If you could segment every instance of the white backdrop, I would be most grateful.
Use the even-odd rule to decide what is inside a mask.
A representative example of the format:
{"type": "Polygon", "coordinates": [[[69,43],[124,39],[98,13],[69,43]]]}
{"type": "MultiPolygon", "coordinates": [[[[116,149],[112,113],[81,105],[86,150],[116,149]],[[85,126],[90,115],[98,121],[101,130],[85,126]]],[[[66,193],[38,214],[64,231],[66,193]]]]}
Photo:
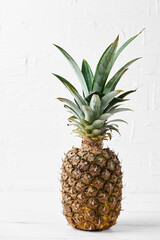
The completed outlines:
{"type": "Polygon", "coordinates": [[[104,143],[116,151],[121,159],[124,173],[124,203],[123,208],[127,211],[140,211],[155,212],[159,211],[160,191],[160,91],[160,0],[153,0],[67,0],[0,0],[0,7],[0,221],[5,230],[1,230],[0,237],[13,235],[20,236],[15,227],[9,232],[5,224],[20,222],[41,222],[45,223],[62,222],[66,223],[61,213],[59,175],[63,154],[73,146],[80,146],[80,140],[71,133],[71,128],[66,126],[68,114],[61,103],[55,98],[59,97],[70,96],[64,87],[56,78],[51,75],[52,71],[69,79],[79,88],[78,81],[67,61],[53,45],[54,42],[67,50],[80,65],[83,58],[87,59],[94,71],[98,60],[105,49],[119,34],[120,38],[120,45],[129,38],[145,28],[144,32],[127,47],[118,59],[112,71],[117,70],[126,62],[136,57],[142,56],[143,58],[133,65],[122,79],[119,88],[126,90],[138,87],[138,91],[131,96],[131,100],[125,105],[132,108],[134,112],[124,113],[123,117],[130,125],[120,125],[121,137],[115,134],[113,141],[104,143]]]}

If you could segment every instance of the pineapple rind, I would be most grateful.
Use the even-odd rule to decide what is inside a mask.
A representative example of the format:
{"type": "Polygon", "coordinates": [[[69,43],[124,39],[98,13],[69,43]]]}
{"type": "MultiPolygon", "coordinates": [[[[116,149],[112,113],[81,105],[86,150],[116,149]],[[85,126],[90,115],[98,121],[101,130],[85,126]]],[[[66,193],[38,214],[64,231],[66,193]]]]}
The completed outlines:
{"type": "Polygon", "coordinates": [[[88,151],[82,148],[72,148],[66,155],[65,159],[63,161],[61,178],[62,188],[62,195],[63,213],[70,224],[76,228],[84,230],[101,230],[106,229],[114,225],[120,213],[121,208],[122,190],[122,177],[121,166],[117,156],[114,152],[109,149],[94,149],[88,151]]]}

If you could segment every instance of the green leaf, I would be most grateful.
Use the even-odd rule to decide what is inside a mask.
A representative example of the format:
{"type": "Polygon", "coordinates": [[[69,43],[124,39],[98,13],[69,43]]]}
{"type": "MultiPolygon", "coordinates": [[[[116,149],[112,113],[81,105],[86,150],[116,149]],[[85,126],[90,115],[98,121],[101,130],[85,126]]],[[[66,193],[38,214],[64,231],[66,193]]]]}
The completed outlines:
{"type": "Polygon", "coordinates": [[[79,109],[80,109],[80,106],[75,98],[74,99],[74,100],[79,109]]]}
{"type": "Polygon", "coordinates": [[[110,141],[112,138],[112,137],[111,133],[107,133],[107,135],[109,138],[110,141]]]}
{"type": "MultiPolygon", "coordinates": [[[[78,128],[84,129],[84,125],[77,121],[77,120],[69,118],[69,122],[73,122],[74,123],[78,125],[80,127],[78,128]]],[[[71,124],[72,124],[73,123],[71,123],[71,124]]]]}
{"type": "Polygon", "coordinates": [[[118,129],[119,128],[117,128],[112,125],[107,125],[107,127],[109,130],[113,130],[119,133],[120,136],[120,133],[118,129]]]}
{"type": "Polygon", "coordinates": [[[121,78],[128,69],[129,68],[124,69],[123,71],[119,76],[114,82],[112,85],[110,92],[111,91],[115,90],[116,87],[121,78]]]}
{"type": "MultiPolygon", "coordinates": [[[[120,69],[117,73],[118,73],[117,75],[115,74],[112,79],[112,81],[110,80],[113,85],[112,89],[111,87],[109,91],[113,91],[115,88],[117,84],[122,76],[127,69],[125,71],[125,67],[126,69],[132,62],[133,61],[133,62],[137,60],[136,58],[135,60],[133,60],[125,65],[124,67],[120,69]],[[112,82],[113,80],[113,84],[112,82]],[[123,71],[124,69],[124,72],[123,71]]],[[[122,45],[116,53],[115,52],[114,58],[112,62],[112,66],[113,65],[119,55],[127,45],[137,37],[144,29],[136,35],[132,37],[122,45]]],[[[108,87],[105,87],[104,93],[107,93],[108,91],[108,87]]]]}
{"type": "Polygon", "coordinates": [[[96,91],[100,93],[103,92],[103,89],[105,85],[105,83],[107,79],[113,64],[113,61],[117,46],[119,38],[119,35],[114,42],[107,48],[101,57],[99,61],[97,66],[93,83],[93,91],[96,91]]]}
{"type": "Polygon", "coordinates": [[[121,92],[121,90],[114,90],[116,91],[111,91],[111,92],[104,95],[101,100],[101,109],[100,111],[102,114],[105,109],[115,96],[121,92]]]}
{"type": "Polygon", "coordinates": [[[91,132],[94,128],[94,126],[92,125],[87,125],[86,127],[85,125],[85,130],[84,128],[85,132],[90,133],[91,133],[91,132]]]}
{"type": "Polygon", "coordinates": [[[79,118],[76,118],[78,117],[72,116],[67,119],[69,120],[75,120],[79,118]]]}
{"type": "Polygon", "coordinates": [[[116,98],[113,99],[109,104],[105,110],[106,111],[108,111],[110,109],[116,104],[120,102],[128,101],[130,99],[125,99],[123,98],[130,94],[136,91],[137,89],[133,90],[131,90],[123,93],[116,98]]]}
{"type": "Polygon", "coordinates": [[[123,104],[118,104],[114,106],[111,108],[111,110],[116,108],[122,105],[123,104]]]}
{"type": "Polygon", "coordinates": [[[90,107],[86,105],[82,105],[82,109],[85,115],[85,120],[89,122],[90,123],[92,123],[94,120],[93,112],[91,108],[90,107]]]}
{"type": "Polygon", "coordinates": [[[137,89],[133,90],[132,90],[122,93],[124,94],[119,95],[118,98],[122,99],[128,95],[136,91],[137,89]]]}
{"type": "Polygon", "coordinates": [[[104,120],[103,120],[97,119],[99,120],[95,120],[92,125],[94,128],[101,128],[104,124],[104,120]]]}
{"type": "Polygon", "coordinates": [[[92,132],[93,135],[94,133],[94,136],[97,136],[101,134],[101,130],[99,129],[94,129],[92,132]]]}
{"type": "Polygon", "coordinates": [[[91,99],[90,104],[90,106],[93,112],[95,118],[96,120],[99,116],[100,111],[101,101],[98,95],[94,94],[91,99]]]}
{"type": "Polygon", "coordinates": [[[80,108],[74,103],[70,100],[65,98],[57,98],[59,101],[67,103],[68,107],[69,106],[78,114],[79,118],[83,118],[84,115],[80,108]]]}
{"type": "Polygon", "coordinates": [[[128,44],[134,40],[138,35],[142,33],[142,31],[145,29],[141,29],[143,30],[141,31],[136,35],[132,37],[123,44],[116,53],[114,57],[114,63],[115,61],[120,54],[127,45],[128,47],[128,44]]]}
{"type": "Polygon", "coordinates": [[[108,113],[105,113],[101,115],[99,119],[102,120],[107,121],[110,116],[111,118],[112,114],[108,113]]]}
{"type": "Polygon", "coordinates": [[[117,107],[121,106],[121,104],[118,104],[114,106],[109,109],[107,109],[106,108],[105,113],[107,113],[113,110],[114,109],[119,108],[117,107]]]}
{"type": "Polygon", "coordinates": [[[81,84],[83,90],[85,94],[86,97],[88,94],[88,90],[85,80],[81,71],[79,67],[72,57],[62,48],[59,46],[54,44],[54,46],[56,46],[62,53],[67,59],[73,68],[81,84]]]}
{"type": "Polygon", "coordinates": [[[78,92],[74,86],[68,81],[64,78],[56,74],[55,74],[51,73],[58,78],[68,89],[76,99],[80,107],[84,104],[85,104],[84,100],[83,99],[78,92]]]}
{"type": "Polygon", "coordinates": [[[89,122],[84,119],[79,119],[81,123],[85,126],[89,125],[89,122]]]}
{"type": "Polygon", "coordinates": [[[127,71],[128,67],[129,66],[137,60],[141,58],[137,58],[135,59],[134,59],[130,61],[121,68],[108,82],[104,88],[104,89],[103,93],[105,94],[109,92],[114,90],[119,81],[125,72],[127,71]]]}
{"type": "Polygon", "coordinates": [[[114,108],[116,109],[112,109],[107,113],[114,114],[119,112],[128,111],[132,111],[132,109],[126,108],[114,108]]]}
{"type": "Polygon", "coordinates": [[[72,114],[77,118],[79,118],[78,114],[69,106],[65,104],[64,106],[68,111],[69,112],[72,114]]]}
{"type": "Polygon", "coordinates": [[[79,129],[83,129],[82,130],[85,128],[81,125],[79,124],[81,123],[69,123],[68,126],[74,126],[79,129]]]}
{"type": "Polygon", "coordinates": [[[74,129],[73,132],[78,134],[78,136],[82,137],[86,135],[82,130],[83,129],[76,128],[78,129],[74,129]]]}
{"type": "Polygon", "coordinates": [[[81,70],[83,74],[84,78],[86,82],[87,88],[88,86],[88,91],[91,92],[92,90],[93,78],[93,74],[91,69],[87,61],[85,60],[83,60],[82,65],[82,70],[81,70]]]}
{"type": "Polygon", "coordinates": [[[114,105],[120,102],[128,101],[130,99],[125,99],[119,98],[119,95],[118,97],[113,99],[108,105],[105,110],[105,112],[112,108],[114,105]]]}
{"type": "Polygon", "coordinates": [[[127,122],[121,119],[113,119],[115,120],[111,120],[106,123],[109,124],[107,123],[117,122],[122,122],[127,124],[127,122]]]}
{"type": "Polygon", "coordinates": [[[91,98],[93,95],[93,94],[97,94],[97,92],[95,91],[93,92],[92,92],[87,96],[85,98],[86,101],[89,102],[90,102],[91,98]]]}
{"type": "Polygon", "coordinates": [[[93,138],[94,136],[94,134],[86,134],[86,137],[89,138],[93,138]]]}

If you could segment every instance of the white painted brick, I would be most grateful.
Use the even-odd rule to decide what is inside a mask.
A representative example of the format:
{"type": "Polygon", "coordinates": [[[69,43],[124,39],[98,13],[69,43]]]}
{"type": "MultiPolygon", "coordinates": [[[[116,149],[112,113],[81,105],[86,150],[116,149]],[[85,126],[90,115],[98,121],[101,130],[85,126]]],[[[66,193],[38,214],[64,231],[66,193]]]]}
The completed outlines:
{"type": "Polygon", "coordinates": [[[160,126],[147,126],[144,118],[141,122],[141,120],[137,120],[135,123],[133,134],[133,143],[139,143],[143,144],[144,143],[148,143],[149,145],[150,141],[155,142],[159,142],[160,126]],[[156,136],[155,134],[156,132],[156,136]]]}
{"type": "Polygon", "coordinates": [[[144,33],[145,38],[143,39],[146,41],[144,41],[146,45],[155,46],[159,46],[160,38],[160,34],[158,33],[159,31],[159,16],[154,16],[153,18],[152,16],[152,21],[149,19],[147,19],[145,25],[146,29],[144,33]]]}
{"type": "Polygon", "coordinates": [[[156,9],[157,14],[160,14],[160,0],[157,0],[155,1],[156,9]]]}
{"type": "Polygon", "coordinates": [[[130,1],[125,0],[121,1],[123,2],[125,9],[126,14],[129,13],[127,14],[137,15],[135,16],[141,15],[139,16],[148,15],[149,17],[150,13],[150,0],[145,1],[145,3],[144,5],[144,1],[140,1],[136,0],[137,1],[130,1]]]}
{"type": "Polygon", "coordinates": [[[150,160],[150,171],[153,176],[160,176],[160,154],[159,156],[158,152],[153,152],[155,153],[151,153],[150,160]]]}
{"type": "Polygon", "coordinates": [[[160,112],[160,100],[159,96],[160,92],[160,86],[156,84],[155,86],[154,84],[154,90],[153,94],[154,94],[153,98],[154,110],[157,110],[155,111],[159,110],[160,112]]]}
{"type": "Polygon", "coordinates": [[[160,57],[159,55],[158,62],[158,69],[157,74],[160,75],[160,57]]]}
{"type": "Polygon", "coordinates": [[[1,56],[0,61],[0,76],[3,77],[5,75],[23,75],[27,74],[27,64],[28,60],[27,55],[22,53],[18,51],[13,52],[15,51],[10,52],[6,51],[0,51],[0,55],[4,57],[2,58],[1,56]]]}
{"type": "Polygon", "coordinates": [[[5,154],[4,150],[0,150],[0,177],[3,181],[5,174],[5,169],[6,161],[5,154]]]}
{"type": "MultiPolygon", "coordinates": [[[[139,86],[136,92],[129,96],[128,98],[131,100],[127,102],[126,105],[132,109],[133,109],[134,112],[130,114],[133,115],[138,114],[138,112],[144,111],[148,111],[149,109],[149,100],[150,102],[149,96],[150,90],[149,90],[147,85],[146,84],[142,85],[136,84],[139,85],[139,86]]],[[[130,86],[131,84],[128,85],[128,89],[136,89],[136,85],[134,82],[134,86],[130,86]]],[[[123,87],[125,89],[127,89],[127,86],[126,88],[124,84],[123,87]]],[[[132,77],[131,82],[135,80],[132,77]]]]}
{"type": "Polygon", "coordinates": [[[142,75],[155,75],[157,74],[158,62],[158,57],[156,56],[144,56],[142,61],[141,64],[141,71],[142,75]]]}

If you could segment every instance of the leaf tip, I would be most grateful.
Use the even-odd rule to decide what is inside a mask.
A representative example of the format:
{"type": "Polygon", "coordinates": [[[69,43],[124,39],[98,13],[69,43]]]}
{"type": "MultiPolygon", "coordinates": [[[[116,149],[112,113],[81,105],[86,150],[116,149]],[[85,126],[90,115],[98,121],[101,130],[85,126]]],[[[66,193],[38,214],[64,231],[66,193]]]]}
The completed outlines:
{"type": "Polygon", "coordinates": [[[56,47],[58,48],[60,47],[56,44],[52,44],[56,47]]]}
{"type": "Polygon", "coordinates": [[[144,27],[138,34],[138,35],[142,33],[145,29],[144,27]]]}
{"type": "Polygon", "coordinates": [[[136,58],[132,61],[134,62],[138,60],[143,58],[144,57],[139,57],[137,58],[136,58]]]}
{"type": "Polygon", "coordinates": [[[119,40],[119,34],[118,34],[116,39],[115,42],[117,43],[119,40]]]}
{"type": "Polygon", "coordinates": [[[130,68],[127,68],[123,70],[125,71],[122,73],[124,73],[130,68]]]}
{"type": "Polygon", "coordinates": [[[123,90],[116,90],[117,93],[123,92],[123,90]]]}

